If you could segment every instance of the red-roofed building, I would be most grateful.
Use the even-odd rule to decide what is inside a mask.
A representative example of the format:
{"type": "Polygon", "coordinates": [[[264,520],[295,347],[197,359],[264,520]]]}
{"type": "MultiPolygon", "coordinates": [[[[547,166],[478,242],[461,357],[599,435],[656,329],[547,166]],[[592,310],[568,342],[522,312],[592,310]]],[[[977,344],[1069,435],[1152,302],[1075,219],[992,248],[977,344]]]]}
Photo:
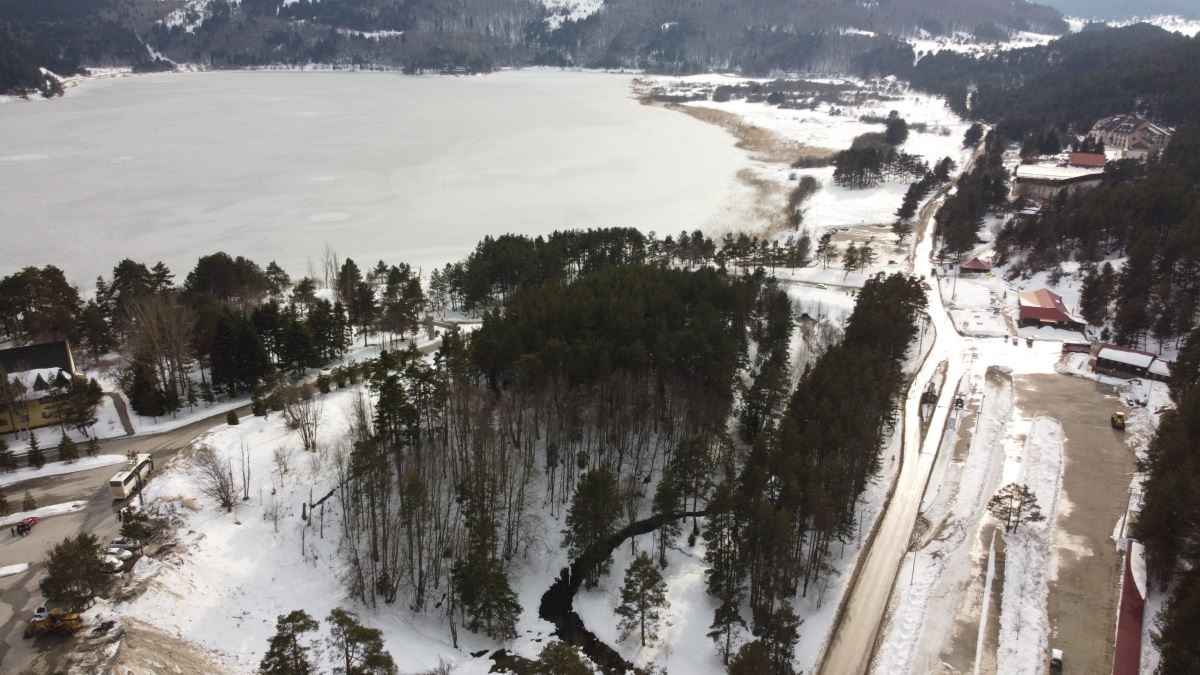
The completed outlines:
{"type": "Polygon", "coordinates": [[[959,268],[961,274],[967,275],[974,274],[986,274],[991,270],[991,266],[988,262],[975,258],[971,258],[973,259],[960,263],[959,268]]]}
{"type": "Polygon", "coordinates": [[[1106,164],[1106,157],[1104,153],[1082,152],[1071,152],[1069,156],[1069,166],[1089,168],[1103,168],[1106,164]]]}
{"type": "Polygon", "coordinates": [[[1019,323],[1023,326],[1049,326],[1074,330],[1081,330],[1084,324],[1083,320],[1070,314],[1063,303],[1061,297],[1047,289],[1040,289],[1035,291],[1020,292],[1018,296],[1019,314],[1019,323]]]}

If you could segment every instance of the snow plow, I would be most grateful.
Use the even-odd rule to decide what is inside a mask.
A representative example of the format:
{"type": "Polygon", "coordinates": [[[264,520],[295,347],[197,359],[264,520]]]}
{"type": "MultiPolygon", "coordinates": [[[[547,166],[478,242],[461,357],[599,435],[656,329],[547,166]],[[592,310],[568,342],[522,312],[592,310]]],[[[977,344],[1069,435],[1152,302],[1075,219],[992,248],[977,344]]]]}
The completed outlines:
{"type": "Polygon", "coordinates": [[[24,632],[23,637],[27,639],[50,635],[69,636],[79,631],[83,626],[83,622],[79,614],[74,612],[65,612],[58,607],[49,611],[44,618],[36,618],[30,621],[24,632]]]}
{"type": "Polygon", "coordinates": [[[1114,430],[1123,431],[1125,430],[1126,422],[1126,417],[1124,412],[1120,411],[1115,411],[1110,418],[1110,425],[1114,430]]]}

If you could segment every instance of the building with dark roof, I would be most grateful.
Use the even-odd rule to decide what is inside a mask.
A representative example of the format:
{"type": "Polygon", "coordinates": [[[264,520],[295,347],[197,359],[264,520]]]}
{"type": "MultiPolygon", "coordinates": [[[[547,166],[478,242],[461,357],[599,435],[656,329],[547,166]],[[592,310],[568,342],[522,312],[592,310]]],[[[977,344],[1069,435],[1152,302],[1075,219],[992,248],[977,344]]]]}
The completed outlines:
{"type": "Polygon", "coordinates": [[[1150,121],[1134,115],[1116,115],[1098,120],[1088,134],[1094,140],[1102,141],[1107,148],[1118,150],[1126,157],[1140,157],[1159,154],[1166,146],[1174,133],[1173,129],[1160,126],[1150,121]]]}
{"type": "Polygon", "coordinates": [[[0,433],[21,431],[60,423],[60,406],[73,382],[85,378],[76,369],[69,343],[58,341],[0,350],[0,384],[8,389],[0,400],[0,433]]]}
{"type": "Polygon", "coordinates": [[[61,369],[73,374],[76,370],[70,346],[67,341],[57,341],[0,350],[0,369],[7,373],[16,373],[31,370],[37,370],[53,368],[61,369]]]}

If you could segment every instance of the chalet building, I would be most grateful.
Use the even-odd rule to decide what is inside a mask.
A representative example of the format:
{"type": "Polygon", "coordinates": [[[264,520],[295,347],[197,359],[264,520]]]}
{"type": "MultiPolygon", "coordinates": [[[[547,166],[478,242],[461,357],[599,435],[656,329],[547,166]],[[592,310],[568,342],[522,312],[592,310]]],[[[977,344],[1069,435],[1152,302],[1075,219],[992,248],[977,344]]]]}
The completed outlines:
{"type": "Polygon", "coordinates": [[[1100,346],[1093,365],[1093,371],[1102,374],[1121,377],[1143,377],[1163,381],[1169,380],[1171,363],[1152,353],[1105,343],[1100,346]]]}
{"type": "Polygon", "coordinates": [[[1043,201],[1054,197],[1063,190],[1070,192],[1099,185],[1103,178],[1103,168],[1092,168],[1039,164],[1018,165],[1015,174],[1016,194],[1021,198],[1043,201]]]}
{"type": "Polygon", "coordinates": [[[977,275],[985,275],[991,271],[991,264],[976,257],[959,264],[959,271],[960,275],[968,276],[977,275]]]}
{"type": "Polygon", "coordinates": [[[1107,149],[1120,151],[1122,157],[1141,158],[1158,155],[1168,144],[1173,134],[1173,129],[1162,127],[1154,123],[1134,115],[1115,115],[1097,121],[1088,135],[1095,140],[1102,141],[1107,149]]]}
{"type": "Polygon", "coordinates": [[[77,371],[69,343],[65,340],[0,350],[0,382],[8,389],[0,395],[0,434],[59,424],[59,406],[73,380],[85,378],[83,374],[77,371]]]}
{"type": "Polygon", "coordinates": [[[1047,289],[1041,289],[1034,291],[1022,292],[1018,293],[1019,325],[1024,326],[1046,326],[1074,330],[1082,330],[1085,324],[1084,320],[1069,313],[1062,301],[1061,297],[1047,289]]]}

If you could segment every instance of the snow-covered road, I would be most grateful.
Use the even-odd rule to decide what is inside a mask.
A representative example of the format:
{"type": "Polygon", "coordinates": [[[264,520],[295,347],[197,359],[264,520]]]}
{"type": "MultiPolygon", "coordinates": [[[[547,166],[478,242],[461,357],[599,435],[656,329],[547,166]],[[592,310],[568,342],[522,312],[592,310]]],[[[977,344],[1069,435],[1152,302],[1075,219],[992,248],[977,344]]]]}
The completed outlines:
{"type": "MultiPolygon", "coordinates": [[[[928,295],[930,327],[934,342],[930,352],[914,379],[904,403],[902,463],[894,492],[878,527],[878,532],[857,573],[856,580],[818,672],[830,674],[866,673],[901,560],[909,547],[916,517],[951,405],[954,387],[943,386],[929,426],[930,431],[922,445],[919,412],[921,394],[941,362],[947,362],[946,382],[956,382],[962,377],[965,365],[961,355],[962,345],[944,307],[939,293],[931,291],[928,295]]],[[[931,272],[932,234],[927,232],[916,245],[912,274],[928,279],[931,272]]],[[[929,203],[928,213],[934,213],[940,202],[940,198],[929,203]]]]}

